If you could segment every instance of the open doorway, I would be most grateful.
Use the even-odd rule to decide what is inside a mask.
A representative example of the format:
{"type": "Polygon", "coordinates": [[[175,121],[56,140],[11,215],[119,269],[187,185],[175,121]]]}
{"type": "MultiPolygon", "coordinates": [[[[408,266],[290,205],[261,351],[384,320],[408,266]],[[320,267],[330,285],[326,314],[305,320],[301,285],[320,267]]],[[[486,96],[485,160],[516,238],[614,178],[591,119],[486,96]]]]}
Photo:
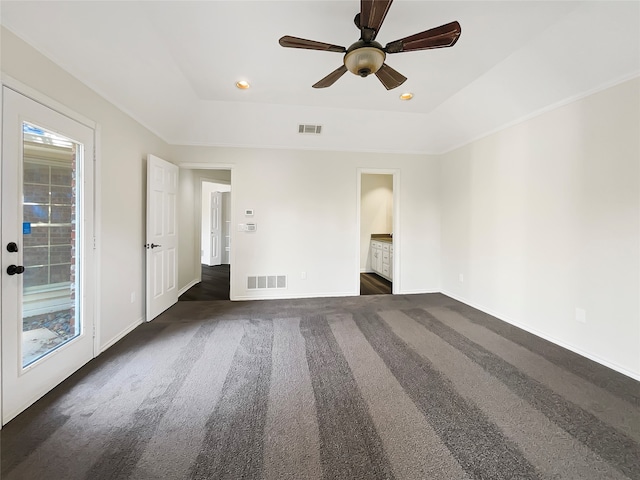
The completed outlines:
{"type": "Polygon", "coordinates": [[[360,295],[392,294],[394,290],[394,258],[397,249],[394,245],[394,227],[396,223],[395,210],[394,171],[386,171],[362,170],[359,176],[359,214],[360,248],[359,279],[360,295]]]}
{"type": "Polygon", "coordinates": [[[232,188],[231,183],[231,169],[201,169],[186,169],[192,178],[193,188],[193,200],[192,211],[196,213],[195,221],[193,225],[193,240],[190,244],[195,247],[192,270],[197,277],[197,281],[191,283],[190,287],[179,296],[179,301],[197,301],[230,300],[230,293],[232,258],[231,203],[232,188]]]}

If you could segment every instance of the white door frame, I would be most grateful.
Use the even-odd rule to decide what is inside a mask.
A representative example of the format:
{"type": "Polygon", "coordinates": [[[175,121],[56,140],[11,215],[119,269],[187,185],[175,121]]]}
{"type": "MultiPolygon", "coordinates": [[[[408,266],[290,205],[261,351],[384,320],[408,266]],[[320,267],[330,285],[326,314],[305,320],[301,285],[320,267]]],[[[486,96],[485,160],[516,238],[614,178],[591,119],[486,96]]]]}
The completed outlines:
{"type": "MultiPolygon", "coordinates": [[[[88,153],[93,155],[93,209],[91,213],[93,221],[93,231],[92,274],[87,280],[85,289],[93,298],[91,310],[93,321],[93,355],[94,359],[100,352],[100,326],[101,322],[100,313],[101,309],[100,282],[101,208],[101,194],[100,183],[96,180],[100,177],[101,155],[101,125],[33,88],[2,72],[1,79],[1,87],[7,87],[24,96],[50,109],[92,129],[94,133],[93,139],[94,151],[88,153]],[[90,293],[87,288],[91,289],[90,293]]],[[[3,95],[0,94],[0,136],[2,131],[2,127],[4,106],[3,95]]],[[[0,400],[2,397],[2,346],[0,341],[0,400]]],[[[0,296],[0,335],[1,337],[2,314],[2,305],[0,296]]],[[[2,417],[2,413],[0,408],[0,430],[5,421],[2,417]]],[[[2,182],[2,172],[0,168],[0,185],[2,182]]],[[[0,212],[2,207],[2,202],[0,197],[0,212]]]]}
{"type": "Polygon", "coordinates": [[[358,234],[356,236],[356,257],[354,289],[356,295],[360,295],[361,251],[361,239],[360,235],[361,217],[361,186],[363,174],[381,174],[392,175],[393,179],[393,190],[392,194],[393,202],[393,243],[394,247],[393,256],[393,271],[392,294],[401,294],[401,271],[400,266],[401,250],[400,246],[401,236],[400,207],[400,169],[366,168],[357,168],[357,186],[356,225],[358,234]]]}
{"type": "MultiPolygon", "coordinates": [[[[196,191],[194,196],[197,200],[194,210],[195,220],[194,218],[196,243],[193,268],[197,275],[197,281],[201,282],[201,258],[200,253],[202,248],[202,244],[201,240],[202,236],[202,200],[202,183],[204,182],[224,184],[226,182],[204,178],[201,177],[197,185],[198,191],[196,191]]],[[[234,170],[235,164],[215,164],[193,163],[183,163],[178,165],[181,169],[196,170],[226,170],[230,171],[231,199],[231,217],[230,240],[232,246],[233,240],[235,219],[234,210],[236,189],[233,185],[234,170]]],[[[234,301],[233,290],[234,269],[231,267],[230,276],[230,299],[234,301]]],[[[231,247],[230,262],[232,266],[235,262],[235,249],[231,247]]]]}

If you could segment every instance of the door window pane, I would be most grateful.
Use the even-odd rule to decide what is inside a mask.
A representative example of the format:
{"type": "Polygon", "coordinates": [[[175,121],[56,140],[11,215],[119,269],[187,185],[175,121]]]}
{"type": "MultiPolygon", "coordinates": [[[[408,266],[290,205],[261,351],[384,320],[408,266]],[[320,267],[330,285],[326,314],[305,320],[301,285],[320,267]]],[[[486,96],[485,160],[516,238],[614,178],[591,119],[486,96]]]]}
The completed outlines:
{"type": "Polygon", "coordinates": [[[80,243],[76,229],[77,201],[81,192],[76,188],[78,156],[82,154],[82,145],[32,124],[24,123],[23,194],[23,263],[26,269],[23,275],[22,336],[23,367],[31,364],[77,336],[81,333],[76,276],[80,243]]]}

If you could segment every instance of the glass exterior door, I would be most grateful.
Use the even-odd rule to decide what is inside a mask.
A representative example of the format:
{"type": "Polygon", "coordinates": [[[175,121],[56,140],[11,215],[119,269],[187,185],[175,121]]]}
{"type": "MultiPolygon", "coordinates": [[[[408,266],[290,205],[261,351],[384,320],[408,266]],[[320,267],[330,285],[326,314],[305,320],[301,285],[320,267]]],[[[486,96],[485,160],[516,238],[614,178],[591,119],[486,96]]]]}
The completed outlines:
{"type": "Polygon", "coordinates": [[[2,90],[2,209],[1,226],[2,250],[1,335],[2,355],[2,424],[6,423],[94,357],[95,280],[93,170],[94,129],[24,96],[5,86],[2,90]]]}

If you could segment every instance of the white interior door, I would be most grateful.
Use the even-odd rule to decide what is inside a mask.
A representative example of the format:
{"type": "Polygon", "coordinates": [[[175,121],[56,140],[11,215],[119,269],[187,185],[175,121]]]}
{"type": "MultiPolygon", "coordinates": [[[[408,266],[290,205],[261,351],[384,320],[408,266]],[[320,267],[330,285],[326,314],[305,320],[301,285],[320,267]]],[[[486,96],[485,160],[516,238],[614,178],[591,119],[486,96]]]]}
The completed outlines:
{"type": "Polygon", "coordinates": [[[95,130],[3,86],[2,137],[2,293],[1,297],[2,357],[2,425],[6,423],[94,357],[94,306],[95,286],[93,172],[94,131],[95,130]]]}
{"type": "Polygon", "coordinates": [[[221,192],[211,192],[211,215],[210,220],[211,236],[210,261],[209,265],[212,266],[221,265],[222,261],[222,224],[221,220],[222,210],[222,196],[221,192]]]}
{"type": "Polygon", "coordinates": [[[152,155],[148,155],[147,164],[147,208],[146,279],[146,320],[150,321],[178,301],[177,272],[177,257],[178,235],[176,211],[177,205],[178,174],[179,170],[177,166],[152,155]]]}

